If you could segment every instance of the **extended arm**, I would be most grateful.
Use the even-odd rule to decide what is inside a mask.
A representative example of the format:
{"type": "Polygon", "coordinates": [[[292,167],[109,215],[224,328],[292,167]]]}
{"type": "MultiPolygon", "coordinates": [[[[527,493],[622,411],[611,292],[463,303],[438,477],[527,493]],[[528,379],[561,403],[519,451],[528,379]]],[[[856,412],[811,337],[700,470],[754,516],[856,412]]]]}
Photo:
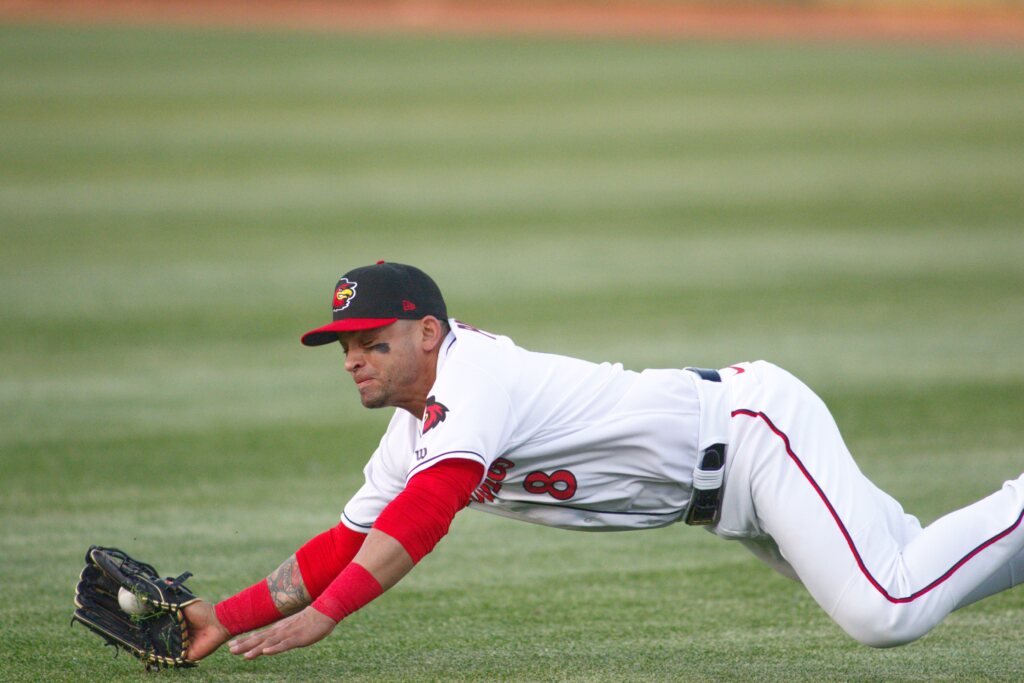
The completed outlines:
{"type": "Polygon", "coordinates": [[[320,594],[353,558],[362,545],[366,536],[339,525],[312,538],[265,579],[214,606],[206,602],[195,602],[184,610],[189,624],[190,644],[187,657],[193,661],[206,657],[233,636],[262,627],[301,610],[320,594]]]}
{"type": "Polygon", "coordinates": [[[438,464],[413,478],[407,487],[381,514],[356,556],[309,607],[263,631],[240,638],[231,643],[231,652],[251,659],[259,656],[276,654],[315,643],[327,636],[341,620],[378,596],[405,576],[420,559],[427,554],[446,533],[456,512],[467,504],[483,473],[481,464],[466,460],[449,460],[438,464]]]}

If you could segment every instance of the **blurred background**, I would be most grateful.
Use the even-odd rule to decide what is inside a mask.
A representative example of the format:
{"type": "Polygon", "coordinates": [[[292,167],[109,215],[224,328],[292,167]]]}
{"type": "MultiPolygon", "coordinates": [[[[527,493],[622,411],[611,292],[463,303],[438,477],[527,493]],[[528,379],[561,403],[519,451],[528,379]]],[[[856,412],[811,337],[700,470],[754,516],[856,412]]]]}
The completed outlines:
{"type": "MultiPolygon", "coordinates": [[[[1021,471],[1024,397],[1024,11],[1019,0],[836,0],[777,2],[343,2],[0,2],[0,580],[10,618],[0,619],[13,679],[33,671],[63,676],[41,653],[62,653],[102,678],[116,670],[94,661],[87,636],[63,643],[73,584],[88,544],[119,545],[170,572],[194,570],[206,596],[223,598],[265,574],[307,538],[335,522],[389,416],[361,409],[336,349],[304,349],[298,335],[330,319],[328,301],[340,273],[380,259],[417,264],[439,281],[454,316],[532,348],[643,367],[719,366],[761,357],[783,364],[825,396],[866,472],[926,520],[984,494],[1021,471]],[[38,600],[40,582],[57,589],[38,600]]],[[[596,541],[465,515],[433,570],[409,578],[408,597],[458,576],[461,585],[533,586],[567,571],[552,550],[570,548],[577,558],[597,551],[612,577],[640,570],[687,571],[676,544],[660,555],[643,544],[676,530],[596,541]],[[482,550],[520,567],[463,568],[482,550]]],[[[1003,677],[1013,678],[1006,640],[984,640],[988,622],[958,627],[1003,677]]],[[[887,665],[942,675],[967,671],[955,651],[887,665]]],[[[706,558],[747,567],[742,550],[685,535],[706,558]]],[[[804,604],[787,622],[792,629],[829,629],[828,620],[804,604]]],[[[435,669],[388,652],[397,681],[435,669]]],[[[801,656],[790,677],[821,680],[813,657],[801,656]]],[[[543,659],[544,642],[513,631],[522,647],[543,659]]],[[[391,633],[382,618],[362,625],[386,644],[391,633]]],[[[853,677],[881,666],[867,654],[852,663],[853,677]]],[[[736,658],[758,639],[753,625],[736,658]]],[[[1012,595],[990,610],[1021,606],[1012,595]]]]}

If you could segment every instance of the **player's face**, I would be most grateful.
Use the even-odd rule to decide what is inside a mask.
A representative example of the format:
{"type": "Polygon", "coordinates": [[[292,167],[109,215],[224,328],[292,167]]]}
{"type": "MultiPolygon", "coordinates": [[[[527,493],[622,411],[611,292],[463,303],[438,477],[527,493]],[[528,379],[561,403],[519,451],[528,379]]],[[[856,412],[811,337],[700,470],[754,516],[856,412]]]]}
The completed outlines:
{"type": "Polygon", "coordinates": [[[391,406],[409,409],[422,405],[425,395],[423,373],[425,356],[420,351],[419,321],[399,321],[385,327],[338,335],[345,354],[345,368],[352,376],[359,392],[362,404],[368,408],[391,406]]]}

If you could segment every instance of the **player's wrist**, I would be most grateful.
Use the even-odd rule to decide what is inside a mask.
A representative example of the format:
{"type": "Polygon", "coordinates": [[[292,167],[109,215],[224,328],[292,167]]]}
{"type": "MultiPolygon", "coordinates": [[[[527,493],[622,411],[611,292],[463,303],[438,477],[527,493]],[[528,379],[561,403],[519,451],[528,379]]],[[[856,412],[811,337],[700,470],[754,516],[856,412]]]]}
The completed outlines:
{"type": "Polygon", "coordinates": [[[217,634],[221,644],[228,641],[233,635],[226,625],[224,625],[217,616],[216,605],[208,603],[207,604],[210,609],[210,626],[217,634]]]}
{"type": "Polygon", "coordinates": [[[231,637],[271,624],[284,616],[273,601],[267,582],[263,580],[247,588],[239,593],[216,604],[214,608],[215,618],[231,637]]]}
{"type": "Polygon", "coordinates": [[[346,567],[317,599],[311,605],[312,609],[337,623],[367,604],[384,592],[379,581],[366,569],[357,563],[353,562],[346,567]]]}
{"type": "Polygon", "coordinates": [[[215,605],[202,599],[187,606],[183,610],[188,625],[189,641],[186,659],[193,662],[202,659],[211,654],[231,638],[231,634],[225,626],[217,619],[215,605]]]}

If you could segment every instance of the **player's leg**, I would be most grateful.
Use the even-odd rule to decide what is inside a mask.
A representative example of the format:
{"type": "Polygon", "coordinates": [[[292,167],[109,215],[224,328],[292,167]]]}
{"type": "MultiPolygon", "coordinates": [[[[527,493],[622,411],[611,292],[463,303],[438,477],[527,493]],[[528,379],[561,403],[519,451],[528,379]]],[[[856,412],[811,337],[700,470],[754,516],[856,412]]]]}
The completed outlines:
{"type": "Polygon", "coordinates": [[[1000,491],[971,506],[950,514],[922,530],[914,517],[905,514],[898,503],[867,480],[851,458],[826,407],[808,388],[790,375],[769,365],[756,368],[761,382],[738,379],[733,383],[738,397],[748,406],[734,415],[734,455],[747,460],[750,495],[759,528],[776,542],[781,554],[820,605],[850,634],[866,644],[880,646],[895,645],[918,638],[937,624],[949,612],[986,592],[1008,586],[1023,577],[1005,569],[1024,549],[1024,479],[1008,482],[1000,491]]]}
{"type": "Polygon", "coordinates": [[[775,541],[770,536],[760,536],[758,537],[738,539],[754,556],[762,562],[787,578],[798,581],[799,577],[794,569],[782,555],[775,541]]]}
{"type": "Polygon", "coordinates": [[[955,609],[960,609],[980,600],[1013,587],[1024,582],[1024,550],[1015,556],[1008,562],[998,569],[966,596],[956,605],[955,609]]]}

